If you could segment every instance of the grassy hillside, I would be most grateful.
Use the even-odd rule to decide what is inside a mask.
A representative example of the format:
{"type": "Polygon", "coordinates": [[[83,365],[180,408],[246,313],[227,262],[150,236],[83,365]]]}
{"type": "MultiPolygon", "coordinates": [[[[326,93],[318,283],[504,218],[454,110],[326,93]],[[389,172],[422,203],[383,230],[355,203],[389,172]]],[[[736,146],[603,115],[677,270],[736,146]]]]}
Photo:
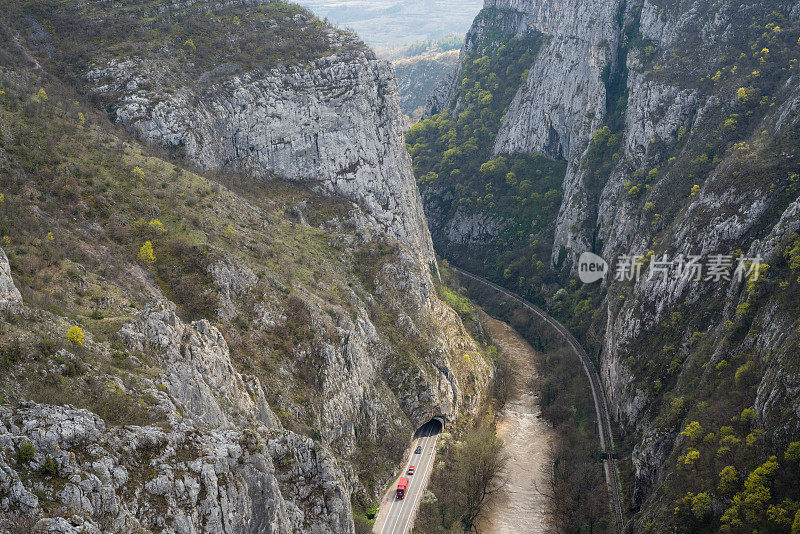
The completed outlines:
{"type": "Polygon", "coordinates": [[[166,5],[160,2],[144,1],[129,2],[124,5],[101,2],[84,3],[54,0],[27,0],[18,2],[3,0],[4,18],[16,28],[24,28],[35,53],[61,69],[60,74],[81,75],[90,62],[105,63],[113,59],[159,60],[168,62],[174,69],[175,82],[192,79],[223,64],[237,65],[245,69],[264,68],[301,62],[325,56],[345,48],[366,48],[351,34],[333,29],[296,4],[281,2],[236,2],[223,4],[211,1],[182,2],[166,5]]]}

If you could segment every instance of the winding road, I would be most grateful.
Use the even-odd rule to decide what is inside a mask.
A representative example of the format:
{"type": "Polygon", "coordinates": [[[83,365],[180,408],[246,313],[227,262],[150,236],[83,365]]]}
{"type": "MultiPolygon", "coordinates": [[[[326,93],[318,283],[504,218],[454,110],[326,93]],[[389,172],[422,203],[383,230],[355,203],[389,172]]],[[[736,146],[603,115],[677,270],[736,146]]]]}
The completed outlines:
{"type": "Polygon", "coordinates": [[[451,267],[460,274],[493,289],[520,304],[551,326],[572,348],[579,358],[590,383],[593,398],[596,411],[600,444],[604,454],[604,470],[617,532],[624,533],[624,521],[616,461],[614,454],[614,447],[606,398],[598,374],[584,349],[567,329],[544,311],[513,293],[489,281],[451,265],[451,267]]]}
{"type": "Polygon", "coordinates": [[[430,422],[421,428],[416,439],[412,443],[410,456],[402,472],[394,481],[384,498],[384,505],[389,504],[387,514],[380,513],[373,532],[381,534],[404,534],[411,529],[416,511],[422,498],[435,462],[436,446],[441,430],[441,424],[430,422]],[[409,479],[409,485],[405,499],[399,500],[394,498],[394,494],[399,476],[405,476],[409,479]],[[415,474],[410,476],[406,475],[411,464],[415,466],[415,474]],[[422,449],[420,454],[413,453],[418,445],[422,449]]]}

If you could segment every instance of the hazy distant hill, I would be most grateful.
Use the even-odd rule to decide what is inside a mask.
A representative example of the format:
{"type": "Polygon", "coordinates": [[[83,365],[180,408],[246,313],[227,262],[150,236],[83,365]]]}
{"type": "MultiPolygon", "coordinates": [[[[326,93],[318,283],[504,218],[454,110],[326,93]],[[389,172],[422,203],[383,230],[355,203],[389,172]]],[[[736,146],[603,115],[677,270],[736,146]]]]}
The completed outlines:
{"type": "Polygon", "coordinates": [[[384,49],[455,33],[465,34],[483,4],[482,0],[402,0],[398,1],[386,0],[365,1],[361,0],[299,0],[298,3],[311,9],[319,17],[326,18],[333,24],[354,29],[366,43],[378,49],[384,49]]]}

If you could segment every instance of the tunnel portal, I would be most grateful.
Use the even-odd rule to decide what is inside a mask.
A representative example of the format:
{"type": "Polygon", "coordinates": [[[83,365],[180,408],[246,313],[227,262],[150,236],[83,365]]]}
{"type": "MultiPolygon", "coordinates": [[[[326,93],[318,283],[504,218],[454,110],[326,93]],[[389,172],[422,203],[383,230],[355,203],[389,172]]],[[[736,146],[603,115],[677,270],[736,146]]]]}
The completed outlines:
{"type": "Polygon", "coordinates": [[[445,418],[442,416],[436,416],[430,420],[426,423],[417,429],[414,436],[416,438],[426,436],[432,436],[438,434],[442,432],[445,426],[445,418]]]}

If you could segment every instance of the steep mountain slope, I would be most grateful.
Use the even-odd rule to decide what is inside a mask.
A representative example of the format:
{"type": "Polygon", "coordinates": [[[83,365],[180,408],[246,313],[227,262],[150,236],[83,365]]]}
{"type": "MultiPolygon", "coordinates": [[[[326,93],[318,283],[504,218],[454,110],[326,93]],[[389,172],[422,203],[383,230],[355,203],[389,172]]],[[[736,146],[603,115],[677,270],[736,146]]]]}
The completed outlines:
{"type": "Polygon", "coordinates": [[[454,312],[438,299],[431,243],[401,136],[401,117],[390,66],[376,60],[352,36],[333,30],[296,7],[277,2],[84,3],[44,2],[3,3],[0,52],[0,237],[0,305],[4,310],[0,337],[0,529],[67,531],[347,532],[366,522],[360,516],[377,497],[413,430],[436,415],[455,421],[476,410],[491,374],[491,365],[454,312]]]}
{"type": "Polygon", "coordinates": [[[407,135],[437,249],[450,257],[544,303],[571,325],[593,349],[616,417],[632,447],[630,501],[637,529],[789,531],[799,507],[797,490],[800,431],[800,360],[798,256],[798,172],[800,6],[793,2],[598,2],[488,1],[466,39],[460,72],[430,100],[431,117],[407,135]],[[620,255],[640,256],[641,282],[607,280],[600,286],[584,286],[570,279],[578,256],[586,250],[602,255],[615,271],[620,255]],[[764,262],[753,274],[753,261],[742,262],[749,276],[695,278],[661,270],[648,280],[648,269],[696,254],[705,265],[729,254],[732,275],[740,259],[762,257],[764,262]],[[508,51],[525,39],[536,43],[512,98],[497,83],[508,70],[508,51]],[[535,205],[534,187],[549,188],[556,179],[564,195],[555,211],[535,205]],[[522,158],[547,158],[555,168],[542,173],[511,166],[522,158]],[[533,204],[533,219],[521,216],[533,204]]]}
{"type": "Polygon", "coordinates": [[[436,51],[399,59],[393,62],[396,70],[401,100],[401,108],[404,114],[416,122],[422,117],[427,99],[434,89],[446,78],[450,76],[452,71],[458,63],[459,50],[449,50],[444,52],[436,51]]]}

